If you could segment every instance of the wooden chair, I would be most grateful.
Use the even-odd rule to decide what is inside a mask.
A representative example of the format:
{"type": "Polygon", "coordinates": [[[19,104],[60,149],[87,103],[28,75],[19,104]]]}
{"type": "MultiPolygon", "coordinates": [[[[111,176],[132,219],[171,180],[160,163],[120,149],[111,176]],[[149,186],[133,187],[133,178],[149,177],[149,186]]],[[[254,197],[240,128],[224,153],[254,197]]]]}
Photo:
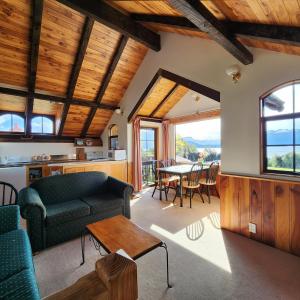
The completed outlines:
{"type": "Polygon", "coordinates": [[[219,170],[219,163],[215,162],[212,162],[209,168],[206,178],[204,178],[200,179],[200,183],[201,189],[200,188],[201,193],[200,194],[203,201],[202,193],[203,189],[207,188],[206,189],[206,191],[209,201],[209,203],[211,203],[210,198],[210,187],[214,187],[217,194],[219,198],[219,195],[216,186],[216,180],[219,170]]]}
{"type": "MultiPolygon", "coordinates": [[[[183,181],[182,184],[182,188],[186,190],[186,197],[189,192],[190,202],[190,208],[192,208],[192,199],[196,191],[198,191],[200,195],[200,189],[200,183],[199,183],[202,172],[203,167],[202,163],[196,163],[192,165],[191,171],[183,181]]],[[[180,186],[177,186],[177,191],[174,198],[173,202],[174,202],[178,194],[180,186]]],[[[202,200],[204,202],[203,197],[202,200]]]]}
{"type": "Polygon", "coordinates": [[[156,190],[160,191],[160,188],[165,194],[166,202],[168,199],[168,193],[170,188],[172,188],[171,186],[174,181],[176,187],[176,181],[179,179],[178,176],[168,176],[164,174],[162,175],[159,174],[159,170],[157,169],[162,168],[168,166],[166,162],[162,161],[155,161],[155,162],[153,165],[153,172],[155,175],[155,184],[152,196],[153,197],[156,190]]]}
{"type": "Polygon", "coordinates": [[[14,186],[12,184],[5,182],[0,181],[0,206],[11,205],[17,204],[18,200],[18,192],[14,186]]]}

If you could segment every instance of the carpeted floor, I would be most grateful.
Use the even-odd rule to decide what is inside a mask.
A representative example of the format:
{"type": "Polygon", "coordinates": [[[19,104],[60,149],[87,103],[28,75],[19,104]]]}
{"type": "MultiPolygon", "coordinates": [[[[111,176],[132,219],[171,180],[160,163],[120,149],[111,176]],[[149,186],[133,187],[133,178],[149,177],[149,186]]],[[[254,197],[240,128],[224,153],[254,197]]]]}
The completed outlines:
{"type": "MultiPolygon", "coordinates": [[[[259,299],[300,299],[300,258],[283,252],[232,233],[220,230],[219,211],[219,199],[213,197],[211,204],[200,202],[199,197],[195,196],[192,210],[188,206],[188,199],[184,203],[184,207],[174,206],[169,202],[159,201],[157,196],[151,199],[151,191],[144,191],[141,197],[132,201],[132,220],[167,243],[170,257],[170,275],[173,288],[166,289],[166,271],[165,254],[163,249],[157,249],[137,260],[138,270],[139,299],[259,299]]],[[[34,257],[37,276],[41,293],[43,297],[70,285],[83,275],[93,270],[95,262],[100,257],[98,252],[94,249],[91,242],[86,242],[86,264],[80,268],[81,253],[80,246],[80,238],[44,251],[34,257]]]]}

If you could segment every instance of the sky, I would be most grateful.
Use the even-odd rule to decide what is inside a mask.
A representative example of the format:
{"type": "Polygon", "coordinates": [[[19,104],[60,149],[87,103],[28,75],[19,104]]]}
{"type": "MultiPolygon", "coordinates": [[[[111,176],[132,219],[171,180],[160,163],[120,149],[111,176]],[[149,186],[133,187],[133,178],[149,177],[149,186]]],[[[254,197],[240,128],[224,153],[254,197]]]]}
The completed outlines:
{"type": "Polygon", "coordinates": [[[194,122],[186,124],[182,124],[176,125],[176,134],[178,134],[183,137],[191,137],[198,140],[211,140],[220,139],[221,133],[220,134],[221,126],[221,122],[219,117],[218,119],[206,120],[204,121],[194,122]]]}

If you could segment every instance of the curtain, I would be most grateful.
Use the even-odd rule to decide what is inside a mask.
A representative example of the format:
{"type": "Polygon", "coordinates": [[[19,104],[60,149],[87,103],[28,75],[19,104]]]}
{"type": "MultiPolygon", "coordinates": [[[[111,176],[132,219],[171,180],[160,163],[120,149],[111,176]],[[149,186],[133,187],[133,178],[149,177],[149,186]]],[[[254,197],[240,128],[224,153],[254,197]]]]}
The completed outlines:
{"type": "Polygon", "coordinates": [[[133,175],[133,185],[136,192],[138,192],[142,190],[142,164],[141,159],[140,138],[140,117],[136,117],[133,122],[133,171],[132,169],[133,175]]]}
{"type": "Polygon", "coordinates": [[[170,121],[168,120],[164,120],[162,123],[162,130],[163,148],[163,160],[165,160],[165,161],[169,159],[169,127],[170,121]]]}

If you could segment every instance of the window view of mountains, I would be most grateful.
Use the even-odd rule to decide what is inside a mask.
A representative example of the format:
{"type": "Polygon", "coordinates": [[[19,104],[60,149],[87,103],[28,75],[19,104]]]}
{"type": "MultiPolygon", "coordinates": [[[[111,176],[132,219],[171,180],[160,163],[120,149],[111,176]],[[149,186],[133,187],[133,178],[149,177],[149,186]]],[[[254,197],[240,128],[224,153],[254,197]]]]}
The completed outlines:
{"type": "MultiPolygon", "coordinates": [[[[291,129],[282,129],[278,130],[268,130],[267,135],[267,144],[270,145],[279,145],[292,144],[293,142],[293,130],[291,129]]],[[[295,139],[296,143],[300,143],[300,129],[296,129],[295,132],[295,139]]]]}
{"type": "Polygon", "coordinates": [[[219,148],[221,147],[221,143],[219,139],[199,140],[195,139],[191,137],[182,137],[183,141],[184,141],[189,144],[194,146],[197,148],[219,148]]]}

